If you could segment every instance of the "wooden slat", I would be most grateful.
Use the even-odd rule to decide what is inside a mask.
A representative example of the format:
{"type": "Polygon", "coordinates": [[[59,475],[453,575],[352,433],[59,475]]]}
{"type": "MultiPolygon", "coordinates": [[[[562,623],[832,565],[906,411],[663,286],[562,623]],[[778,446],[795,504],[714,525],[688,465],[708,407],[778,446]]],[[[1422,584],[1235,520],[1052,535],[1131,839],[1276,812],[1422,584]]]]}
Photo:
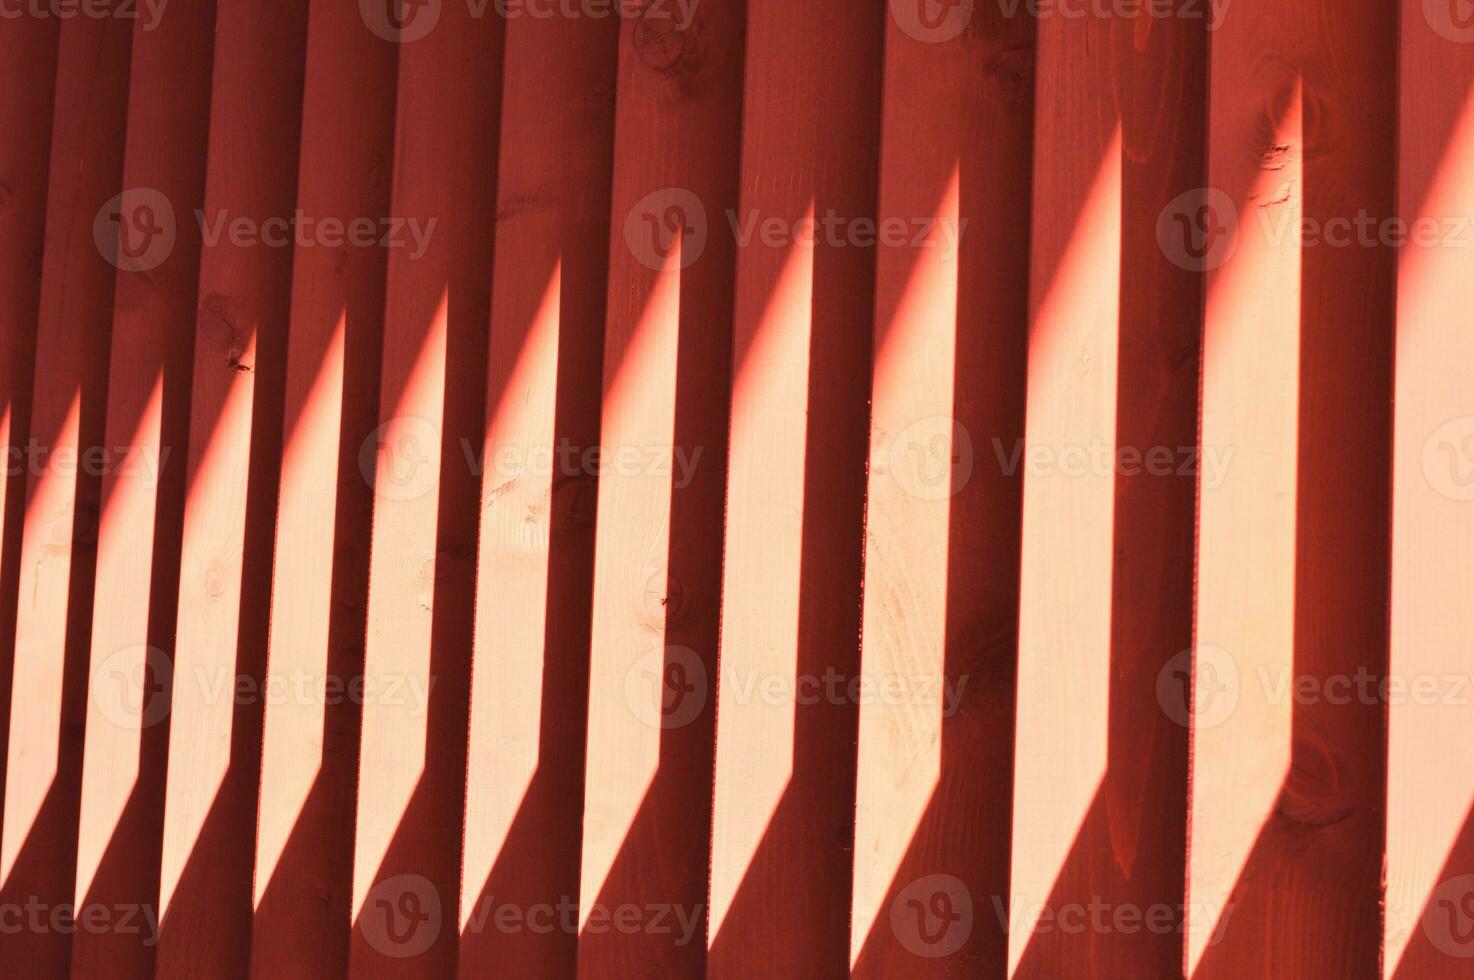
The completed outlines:
{"type": "Polygon", "coordinates": [[[493,279],[484,441],[479,444],[481,508],[458,975],[469,980],[489,975],[570,976],[574,971],[578,936],[569,926],[576,899],[582,818],[584,714],[587,697],[589,618],[597,471],[587,468],[583,452],[597,442],[608,245],[618,19],[563,16],[509,20],[505,39],[495,274],[493,279]]]}
{"type": "Polygon", "coordinates": [[[352,908],[356,926],[350,948],[350,977],[450,977],[455,974],[461,860],[479,483],[464,454],[482,441],[496,192],[502,25],[499,17],[474,18],[466,5],[446,3],[427,35],[410,40],[431,22],[410,20],[401,51],[392,213],[435,225],[422,256],[398,249],[390,252],[378,426],[370,442],[377,451],[365,660],[365,689],[404,691],[401,696],[365,699],[362,724],[352,908]]]}
{"type": "Polygon", "coordinates": [[[713,817],[709,975],[721,977],[834,975],[848,965],[857,707],[844,692],[857,672],[870,335],[875,249],[848,239],[858,218],[874,221],[884,5],[878,2],[753,0],[749,5],[741,196],[737,215],[712,215],[713,234],[754,234],[738,254],[729,482],[719,675],[712,683],[719,704],[713,817]],[[752,229],[775,218],[785,229],[777,240],[752,229]]]}
{"type": "Polygon", "coordinates": [[[1200,278],[1159,247],[1158,217],[1174,198],[1201,185],[1206,31],[1202,4],[1181,4],[1173,16],[1046,18],[1040,23],[1026,444],[1019,464],[1025,473],[1009,963],[1015,977],[1169,975],[1180,969],[1187,768],[1187,726],[1158,708],[1159,673],[1191,642],[1195,407],[1200,278]]]}
{"type": "Polygon", "coordinates": [[[1008,20],[985,5],[957,37],[918,30],[919,20],[888,19],[879,220],[905,230],[904,238],[878,247],[862,667],[871,696],[860,707],[855,858],[851,960],[857,977],[1002,975],[1008,940],[990,902],[1008,894],[1021,473],[996,463],[997,447],[1009,454],[1023,436],[1034,22],[1023,15],[1008,20]],[[929,919],[937,896],[973,913],[950,924],[929,919]]]}
{"type": "MultiPolygon", "coordinates": [[[[61,25],[36,342],[36,377],[29,429],[37,450],[29,459],[21,549],[2,842],[0,852],[0,903],[39,903],[48,912],[73,902],[98,502],[100,479],[79,464],[79,452],[102,443],[115,272],[94,239],[94,224],[105,205],[120,192],[132,23],[117,19],[76,18],[61,25]]],[[[66,975],[71,936],[57,929],[25,929],[0,936],[0,953],[10,970],[37,977],[66,975]]]]}
{"type": "Polygon", "coordinates": [[[1402,4],[1397,213],[1422,230],[1399,255],[1395,394],[1390,675],[1403,693],[1389,686],[1387,877],[1383,976],[1405,980],[1465,977],[1474,949],[1469,939],[1469,896],[1474,893],[1474,734],[1471,724],[1469,637],[1474,636],[1474,566],[1467,557],[1474,552],[1474,387],[1469,382],[1469,365],[1474,362],[1474,279],[1469,275],[1474,252],[1474,187],[1469,180],[1474,161],[1474,25],[1453,19],[1460,6],[1407,1],[1402,4]]]}
{"type": "Polygon", "coordinates": [[[1202,439],[1205,456],[1234,453],[1222,482],[1202,487],[1197,605],[1188,969],[1195,976],[1374,976],[1378,970],[1384,801],[1383,706],[1338,686],[1364,674],[1376,681],[1386,670],[1389,409],[1393,270],[1391,250],[1320,237],[1329,220],[1387,219],[1393,207],[1395,4],[1342,3],[1331,18],[1320,3],[1242,0],[1213,35],[1209,184],[1216,199],[1207,221],[1224,251],[1213,258],[1206,305],[1202,439]],[[1311,225],[1304,247],[1295,231],[1303,220],[1311,225]]]}
{"type": "Polygon", "coordinates": [[[688,26],[668,7],[667,24],[656,17],[625,25],[620,51],[602,437],[607,465],[600,477],[580,920],[579,975],[611,979],[653,969],[672,976],[700,975],[705,949],[705,910],[714,720],[711,686],[690,703],[663,689],[667,670],[692,670],[714,677],[719,605],[735,246],[720,217],[737,204],[745,0],[705,0],[688,26]],[[628,936],[612,927],[612,912],[627,903],[646,908],[653,902],[670,906],[662,922],[628,936]],[[672,206],[689,235],[664,224],[672,206]]]}
{"type": "MultiPolygon", "coordinates": [[[[367,694],[355,682],[362,669],[372,489],[363,471],[362,449],[376,423],[388,250],[380,245],[390,226],[379,223],[389,214],[398,46],[366,29],[356,6],[315,0],[310,9],[297,207],[315,222],[372,222],[372,229],[349,239],[334,233],[295,254],[268,668],[268,689],[278,692],[265,704],[260,809],[255,867],[251,971],[258,978],[342,976],[348,967],[351,880],[360,705],[367,694]]],[[[412,236],[399,231],[389,247],[412,247],[412,236]]]]}
{"type": "Polygon", "coordinates": [[[249,962],[253,858],[261,752],[262,685],[265,662],[287,329],[290,314],[292,249],[223,232],[219,222],[244,219],[266,233],[265,221],[290,216],[296,200],[306,10],[296,0],[220,0],[215,55],[189,428],[187,483],[181,555],[160,894],[162,933],[157,955],[157,977],[244,976],[249,962]]]}
{"type": "MultiPolygon", "coordinates": [[[[157,908],[168,739],[168,660],[175,629],[192,355],[202,234],[192,212],[203,205],[216,4],[206,0],[159,21],[157,29],[134,31],[123,195],[108,234],[117,236],[117,276],[108,385],[95,596],[91,636],[91,695],[88,702],[79,825],[76,900],[79,908],[157,908]]],[[[144,917],[138,930],[80,930],[73,943],[73,977],[152,977],[157,930],[144,917]]]]}
{"type": "MultiPolygon", "coordinates": [[[[6,453],[7,468],[0,480],[0,738],[8,738],[21,546],[29,468],[22,454],[29,439],[46,212],[47,181],[55,100],[59,23],[53,19],[26,18],[7,26],[0,61],[0,131],[11,135],[0,144],[0,252],[13,258],[0,265],[0,446],[6,453]]],[[[0,742],[0,793],[4,786],[5,746],[0,742]]]]}

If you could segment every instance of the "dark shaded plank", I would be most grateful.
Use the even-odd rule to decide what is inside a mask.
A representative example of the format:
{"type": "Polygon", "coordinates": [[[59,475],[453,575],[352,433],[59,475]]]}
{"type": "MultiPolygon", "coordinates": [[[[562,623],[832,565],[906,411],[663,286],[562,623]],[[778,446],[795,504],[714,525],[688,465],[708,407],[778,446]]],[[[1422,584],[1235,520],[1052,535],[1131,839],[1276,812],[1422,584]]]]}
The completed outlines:
{"type": "MultiPolygon", "coordinates": [[[[93,236],[99,214],[121,189],[132,22],[111,17],[68,19],[60,28],[35,355],[36,377],[30,415],[31,436],[16,611],[10,723],[0,864],[0,903],[38,904],[49,914],[73,903],[100,483],[96,469],[80,465],[80,454],[103,443],[115,273],[93,236]]],[[[10,969],[29,976],[66,976],[71,935],[48,926],[28,926],[0,937],[0,953],[10,969]]]]}
{"type": "Polygon", "coordinates": [[[710,685],[699,700],[681,704],[663,685],[669,670],[691,667],[714,677],[719,601],[735,248],[719,217],[737,203],[745,1],[707,0],[686,25],[673,7],[624,27],[621,43],[601,441],[607,463],[600,477],[580,921],[579,972],[582,977],[622,977],[656,968],[676,976],[700,975],[706,936],[705,909],[714,719],[710,685]],[[669,904],[664,921],[630,936],[613,928],[613,911],[626,904],[669,904]],[[686,234],[665,223],[675,207],[686,234]]]}
{"type": "Polygon", "coordinates": [[[390,202],[398,46],[367,30],[356,6],[320,0],[310,6],[297,207],[314,222],[341,222],[295,256],[267,675],[268,689],[278,693],[265,704],[259,820],[255,864],[251,975],[260,978],[342,976],[348,964],[354,821],[361,703],[371,694],[355,682],[362,672],[372,490],[363,468],[362,449],[376,423],[388,248],[407,247],[406,233],[385,241],[390,202]]]}
{"type": "Polygon", "coordinates": [[[157,956],[157,977],[244,977],[248,972],[263,696],[287,335],[291,297],[292,247],[277,233],[295,205],[307,10],[294,0],[218,2],[213,84],[190,409],[186,493],[181,554],[160,894],[162,929],[157,956]],[[230,230],[240,220],[246,235],[230,230]]]}
{"type": "Polygon", "coordinates": [[[896,231],[878,249],[862,665],[868,697],[860,705],[852,956],[854,976],[958,977],[1003,974],[1008,941],[991,902],[1008,894],[1022,472],[1005,464],[1024,433],[1035,21],[1023,15],[1006,19],[987,5],[928,31],[907,4],[896,4],[888,21],[879,220],[896,231]],[[939,922],[935,911],[967,909],[971,917],[939,922]]]}
{"type": "Polygon", "coordinates": [[[1026,443],[1019,461],[1025,480],[1010,938],[1010,972],[1019,977],[1174,975],[1181,969],[1188,734],[1185,719],[1160,710],[1158,678],[1192,642],[1194,478],[1201,272],[1159,243],[1159,217],[1177,197],[1202,186],[1207,25],[1203,3],[1182,3],[1130,15],[1047,16],[1040,22],[1026,443]]]}

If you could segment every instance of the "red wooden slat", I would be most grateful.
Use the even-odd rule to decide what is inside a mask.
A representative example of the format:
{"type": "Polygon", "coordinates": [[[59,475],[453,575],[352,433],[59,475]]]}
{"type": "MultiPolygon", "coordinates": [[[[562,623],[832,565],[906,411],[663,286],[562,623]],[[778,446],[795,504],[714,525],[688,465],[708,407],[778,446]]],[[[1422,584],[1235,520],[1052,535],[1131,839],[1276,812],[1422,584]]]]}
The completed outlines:
{"type": "Polygon", "coordinates": [[[1014,976],[1173,974],[1181,966],[1188,729],[1158,706],[1157,679],[1191,642],[1195,412],[1200,276],[1159,243],[1159,217],[1175,198],[1202,185],[1206,5],[1181,4],[1159,14],[1050,16],[1040,21],[1026,444],[1019,462],[1025,478],[1009,960],[1014,976]]]}
{"type": "Polygon", "coordinates": [[[1330,221],[1386,220],[1393,210],[1395,5],[1363,2],[1340,4],[1333,18],[1318,3],[1236,2],[1213,37],[1209,183],[1212,211],[1195,215],[1211,272],[1206,305],[1202,439],[1206,456],[1234,453],[1221,482],[1201,488],[1188,967],[1197,976],[1371,976],[1378,972],[1384,801],[1384,709],[1375,698],[1343,697],[1340,684],[1360,676],[1380,678],[1386,669],[1389,412],[1393,268],[1390,249],[1341,237],[1330,221]]]}
{"type": "Polygon", "coordinates": [[[361,675],[372,504],[372,450],[365,475],[364,445],[376,423],[388,248],[407,248],[411,237],[381,222],[389,213],[398,46],[368,30],[356,6],[318,0],[309,13],[298,209],[322,230],[320,239],[295,254],[268,669],[269,697],[265,706],[260,809],[255,870],[251,973],[258,978],[338,976],[346,972],[351,928],[351,881],[360,706],[367,694],[354,680],[361,675]]]}
{"type": "Polygon", "coordinates": [[[352,906],[356,926],[350,952],[351,977],[452,977],[455,973],[461,861],[479,483],[463,453],[482,440],[495,215],[502,21],[496,16],[475,17],[467,6],[446,3],[442,9],[420,6],[403,21],[401,50],[392,212],[432,228],[422,254],[395,248],[389,257],[379,421],[370,448],[377,449],[364,686],[386,694],[367,700],[363,709],[352,906]]]}
{"type": "Polygon", "coordinates": [[[1456,4],[1409,2],[1402,3],[1397,210],[1418,235],[1399,254],[1395,397],[1390,676],[1400,688],[1389,688],[1387,869],[1383,975],[1401,980],[1453,978],[1467,975],[1474,950],[1468,930],[1469,895],[1474,894],[1474,743],[1471,739],[1469,638],[1474,635],[1474,565],[1468,560],[1474,546],[1474,387],[1469,380],[1469,365],[1474,362],[1474,278],[1469,277],[1474,251],[1474,190],[1468,177],[1474,166],[1474,28],[1456,4]]]}
{"type": "Polygon", "coordinates": [[[713,234],[753,235],[738,251],[730,466],[719,676],[712,681],[718,700],[711,881],[710,975],[722,977],[833,975],[848,963],[857,707],[846,697],[810,697],[815,684],[845,688],[859,666],[860,587],[874,248],[851,238],[859,219],[874,220],[884,4],[753,0],[749,5],[741,196],[738,213],[713,216],[713,234]],[[761,230],[775,220],[777,236],[761,230]]]}
{"type": "Polygon", "coordinates": [[[587,702],[589,616],[597,471],[585,465],[584,451],[598,441],[598,398],[608,257],[610,176],[618,20],[563,14],[544,19],[522,16],[508,22],[505,43],[495,271],[492,284],[485,438],[474,450],[481,473],[481,508],[460,930],[460,976],[468,980],[489,975],[570,976],[575,968],[576,934],[569,926],[576,903],[582,818],[584,706],[587,702]]]}
{"type": "Polygon", "coordinates": [[[50,926],[49,913],[73,902],[98,500],[100,479],[80,463],[80,452],[102,443],[115,272],[94,239],[95,219],[120,189],[132,22],[116,19],[78,18],[61,25],[36,342],[36,377],[29,429],[37,450],[30,456],[20,562],[3,831],[0,852],[0,901],[8,906],[35,903],[45,911],[44,925],[0,935],[0,955],[12,970],[31,975],[66,975],[71,936],[50,926]]]}
{"type": "MultiPolygon", "coordinates": [[[[77,862],[76,902],[79,908],[157,908],[168,737],[168,651],[174,637],[186,461],[182,457],[189,421],[190,378],[201,243],[193,212],[203,204],[216,4],[204,1],[134,33],[123,194],[107,233],[116,237],[117,278],[108,388],[90,674],[77,862]]],[[[151,977],[158,930],[143,917],[137,930],[80,930],[73,943],[73,977],[151,977]]]]}
{"type": "MultiPolygon", "coordinates": [[[[53,119],[58,50],[57,20],[28,18],[7,26],[0,68],[0,131],[11,135],[0,144],[0,250],[11,259],[0,265],[0,446],[5,448],[7,468],[0,482],[0,738],[8,738],[15,629],[28,472],[24,452],[30,430],[46,210],[47,181],[53,119]]],[[[0,788],[3,792],[6,751],[0,743],[0,788]]]]}
{"type": "Polygon", "coordinates": [[[851,957],[857,977],[1002,975],[1007,939],[991,903],[1008,895],[1021,473],[996,462],[998,447],[1009,454],[1023,436],[1034,20],[1021,15],[1008,20],[986,6],[928,29],[902,2],[888,19],[879,219],[897,230],[878,247],[873,401],[867,517],[863,668],[868,694],[861,704],[851,957]],[[937,898],[971,914],[947,923],[932,916],[937,898]]]}
{"type": "Polygon", "coordinates": [[[705,906],[714,723],[712,691],[721,581],[721,550],[735,245],[720,216],[737,204],[745,0],[707,0],[687,24],[673,5],[625,25],[621,42],[603,397],[604,472],[600,475],[580,919],[579,975],[616,978],[656,968],[676,976],[700,975],[706,940],[705,906]],[[670,672],[690,669],[708,678],[700,696],[688,702],[664,687],[670,672]],[[615,909],[635,904],[646,928],[628,935],[614,926],[615,909]],[[658,924],[649,910],[652,903],[667,906],[658,924]],[[665,223],[674,212],[680,228],[665,223]]]}
{"type": "Polygon", "coordinates": [[[244,976],[249,962],[253,858],[261,752],[262,683],[265,663],[287,324],[290,316],[292,251],[265,222],[290,216],[296,200],[297,148],[300,136],[305,10],[298,2],[224,0],[218,7],[209,141],[189,428],[187,483],[181,554],[160,895],[162,930],[157,956],[157,977],[244,976]],[[249,237],[230,230],[236,221],[245,221],[249,237]]]}

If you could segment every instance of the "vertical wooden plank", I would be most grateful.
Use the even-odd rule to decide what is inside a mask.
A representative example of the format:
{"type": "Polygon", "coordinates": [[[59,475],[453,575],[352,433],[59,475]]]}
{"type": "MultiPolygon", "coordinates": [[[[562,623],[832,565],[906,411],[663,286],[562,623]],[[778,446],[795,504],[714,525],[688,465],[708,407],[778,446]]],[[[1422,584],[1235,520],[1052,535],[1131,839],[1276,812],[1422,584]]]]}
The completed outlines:
{"type": "Polygon", "coordinates": [[[1013,872],[1009,919],[1009,969],[1014,976],[1172,975],[1180,970],[1187,777],[1187,729],[1157,707],[1159,673],[1191,643],[1194,477],[1200,276],[1158,245],[1158,217],[1172,200],[1202,185],[1206,5],[1185,3],[1067,17],[1058,12],[1040,23],[1026,441],[1021,460],[1024,483],[1013,872]]]}
{"type": "Polygon", "coordinates": [[[295,254],[267,681],[263,742],[260,809],[255,867],[251,971],[258,978],[342,976],[348,967],[353,835],[361,703],[372,694],[361,686],[372,490],[362,468],[361,450],[376,422],[388,249],[414,249],[413,236],[389,223],[398,46],[367,29],[356,6],[315,0],[309,12],[298,209],[325,230],[321,239],[295,254]]]}
{"type": "Polygon", "coordinates": [[[479,480],[463,454],[482,439],[493,238],[496,220],[496,155],[500,101],[502,25],[499,16],[476,17],[468,6],[446,3],[442,9],[422,7],[389,36],[401,38],[393,213],[434,225],[422,254],[396,249],[390,253],[378,425],[365,451],[377,455],[365,656],[365,689],[419,691],[419,696],[367,699],[363,709],[352,907],[356,925],[349,953],[351,977],[452,977],[456,969],[470,668],[479,480]]]}
{"type": "Polygon", "coordinates": [[[549,18],[514,17],[506,27],[497,210],[496,268],[493,277],[484,440],[476,448],[481,494],[473,681],[467,778],[459,975],[469,980],[496,972],[529,976],[572,976],[578,937],[569,920],[576,904],[582,826],[583,757],[597,465],[585,453],[598,442],[599,388],[607,275],[615,78],[620,23],[612,14],[596,17],[567,8],[549,18]]]}
{"type": "Polygon", "coordinates": [[[847,689],[859,666],[860,593],[870,338],[874,283],[874,240],[856,241],[861,220],[874,223],[884,5],[880,2],[751,0],[749,18],[740,206],[718,233],[738,235],[730,468],[720,654],[713,822],[709,975],[720,977],[835,975],[848,966],[857,708],[847,689]]]}
{"type": "MultiPolygon", "coordinates": [[[[27,17],[7,26],[0,61],[0,130],[10,135],[0,146],[0,251],[12,258],[0,266],[0,447],[5,453],[6,469],[0,480],[0,738],[8,738],[21,546],[29,465],[24,449],[29,440],[46,215],[47,181],[55,103],[59,24],[55,19],[27,17]]],[[[5,746],[0,743],[0,794],[4,786],[5,746]]]]}
{"type": "Polygon", "coordinates": [[[148,908],[131,929],[79,930],[73,942],[72,974],[77,977],[147,977],[153,973],[168,736],[168,650],[175,630],[194,327],[202,232],[192,213],[203,205],[216,4],[207,0],[134,31],[127,143],[121,197],[107,217],[109,257],[117,267],[102,467],[102,489],[79,825],[76,896],[79,909],[148,908]]]}
{"type": "Polygon", "coordinates": [[[707,868],[715,712],[712,693],[721,583],[721,548],[736,243],[724,226],[724,215],[737,206],[746,0],[704,0],[688,24],[671,4],[623,27],[620,58],[601,443],[607,463],[600,477],[580,918],[579,975],[594,979],[656,970],[671,976],[700,976],[705,951],[707,868]],[[613,927],[613,911],[629,903],[646,910],[654,902],[669,907],[662,920],[632,935],[613,927]],[[665,683],[681,670],[705,677],[701,694],[688,700],[665,683]]]}
{"type": "Polygon", "coordinates": [[[295,206],[306,10],[297,2],[222,0],[218,8],[209,144],[195,341],[164,826],[160,902],[162,929],[157,962],[157,977],[246,976],[249,963],[253,857],[261,751],[261,704],[270,595],[272,540],[281,438],[282,393],[293,252],[279,225],[295,206]]]}
{"type": "Polygon", "coordinates": [[[1474,388],[1468,381],[1474,346],[1469,310],[1474,307],[1474,279],[1469,275],[1474,248],[1474,185],[1474,23],[1454,17],[1464,9],[1454,3],[1402,3],[1398,159],[1398,214],[1409,222],[1410,241],[1402,248],[1398,267],[1393,492],[1386,909],[1383,976],[1436,980],[1467,975],[1474,948],[1469,932],[1469,896],[1474,893],[1474,742],[1470,738],[1469,637],[1474,635],[1474,566],[1467,560],[1474,548],[1474,388]]]}
{"type": "MultiPolygon", "coordinates": [[[[49,914],[73,902],[99,486],[97,475],[82,464],[82,453],[102,443],[115,272],[93,235],[97,223],[107,229],[106,204],[119,193],[122,169],[132,21],[111,17],[70,19],[61,25],[36,342],[36,374],[30,428],[34,447],[25,460],[28,471],[15,630],[11,715],[0,862],[0,902],[39,905],[49,914]]],[[[32,975],[61,976],[68,970],[70,935],[46,926],[0,936],[0,953],[11,969],[32,975]]]]}
{"type": "Polygon", "coordinates": [[[1000,446],[1006,458],[1022,440],[1025,374],[1034,21],[1026,16],[1005,17],[987,6],[929,31],[907,3],[896,3],[887,24],[879,222],[900,231],[879,244],[866,545],[862,677],[870,696],[860,706],[851,973],[862,977],[1002,975],[1006,964],[1007,934],[992,911],[992,898],[1008,894],[1021,474],[994,461],[1000,446]],[[929,922],[938,894],[961,918],[929,922]]]}
{"type": "Polygon", "coordinates": [[[1367,1],[1340,5],[1332,18],[1319,3],[1236,2],[1213,37],[1208,208],[1182,219],[1211,272],[1206,309],[1202,439],[1205,455],[1235,453],[1222,483],[1201,487],[1196,666],[1171,682],[1181,692],[1189,674],[1195,679],[1188,969],[1193,976],[1373,976],[1378,972],[1384,801],[1384,706],[1351,686],[1359,676],[1377,682],[1386,671],[1389,414],[1393,265],[1375,230],[1392,215],[1396,7],[1367,1]],[[1364,217],[1374,223],[1369,238],[1351,225],[1364,217]]]}

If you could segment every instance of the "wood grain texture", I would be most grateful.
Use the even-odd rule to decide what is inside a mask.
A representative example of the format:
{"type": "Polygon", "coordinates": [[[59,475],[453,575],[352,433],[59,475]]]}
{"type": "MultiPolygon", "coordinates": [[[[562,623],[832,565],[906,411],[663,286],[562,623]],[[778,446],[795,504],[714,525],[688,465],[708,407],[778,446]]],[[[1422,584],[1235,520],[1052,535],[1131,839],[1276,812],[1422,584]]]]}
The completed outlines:
{"type": "Polygon", "coordinates": [[[1474,188],[1469,179],[1474,164],[1474,28],[1457,4],[1406,2],[1401,5],[1397,212],[1417,234],[1398,256],[1389,677],[1402,693],[1389,701],[1386,888],[1383,976],[1399,980],[1452,978],[1467,975],[1471,955],[1469,894],[1474,893],[1474,759],[1467,685],[1474,618],[1467,596],[1474,594],[1474,573],[1468,560],[1474,541],[1474,391],[1469,382],[1469,365],[1474,362],[1474,280],[1469,275],[1474,255],[1474,188]]]}
{"type": "Polygon", "coordinates": [[[740,235],[737,262],[730,451],[720,652],[715,690],[718,706],[712,841],[709,976],[834,976],[848,965],[857,707],[847,690],[859,667],[860,586],[875,252],[872,244],[851,238],[857,220],[875,220],[884,4],[874,0],[793,4],[778,0],[752,0],[749,4],[741,195],[737,214],[713,216],[713,234],[740,235]]]}
{"type": "Polygon", "coordinates": [[[296,2],[223,0],[217,7],[215,57],[197,308],[171,713],[160,898],[161,926],[156,972],[159,978],[208,976],[243,977],[248,971],[265,663],[293,251],[289,243],[271,243],[267,223],[289,217],[296,200],[307,10],[296,2]],[[254,231],[244,237],[228,230],[238,220],[254,231]]]}
{"type": "Polygon", "coordinates": [[[1022,440],[1028,292],[1034,21],[1026,16],[1003,17],[985,6],[935,39],[919,31],[909,3],[896,3],[888,19],[878,221],[899,231],[878,246],[875,338],[866,543],[862,678],[872,695],[860,704],[853,918],[850,948],[853,976],[1000,976],[1006,967],[1007,937],[992,908],[1008,894],[1022,472],[997,463],[1022,440]]]}
{"type": "Polygon", "coordinates": [[[1009,963],[1012,976],[1175,974],[1180,971],[1187,772],[1187,721],[1161,710],[1158,678],[1191,643],[1194,477],[1200,276],[1175,262],[1158,241],[1159,217],[1174,199],[1202,185],[1206,23],[1202,5],[1170,4],[1170,14],[1051,16],[1040,20],[1026,440],[1023,448],[1024,504],[1009,963]]]}
{"type": "Polygon", "coordinates": [[[94,240],[94,222],[121,185],[132,24],[115,19],[81,18],[61,24],[36,333],[36,377],[29,423],[35,450],[29,454],[15,627],[3,835],[0,845],[0,902],[22,906],[32,902],[45,910],[45,927],[20,929],[0,936],[0,952],[12,970],[31,975],[66,976],[70,957],[70,935],[49,927],[49,912],[72,904],[74,895],[100,476],[80,463],[83,453],[103,443],[115,270],[94,240]]]}
{"type": "Polygon", "coordinates": [[[560,15],[509,20],[505,41],[494,277],[492,283],[484,439],[473,445],[480,478],[480,526],[460,928],[460,976],[469,980],[505,970],[509,975],[571,975],[575,968],[578,888],[594,522],[600,465],[588,452],[598,441],[619,20],[560,15]]]}
{"type": "Polygon", "coordinates": [[[1393,213],[1396,6],[1383,4],[1264,3],[1237,2],[1212,39],[1209,187],[1219,196],[1211,224],[1226,248],[1210,276],[1206,308],[1202,439],[1205,452],[1236,452],[1224,482],[1201,492],[1188,968],[1194,976],[1372,977],[1378,972],[1385,784],[1384,707],[1376,697],[1347,696],[1344,685],[1359,676],[1380,679],[1386,671],[1393,256],[1390,249],[1338,227],[1363,215],[1378,223],[1393,213]]]}
{"type": "Polygon", "coordinates": [[[714,715],[713,689],[719,608],[735,242],[716,222],[737,204],[745,0],[709,0],[685,26],[673,9],[624,25],[620,50],[601,444],[611,465],[600,475],[589,701],[588,763],[580,901],[579,976],[613,978],[655,970],[671,976],[700,976],[704,960],[714,715]],[[655,903],[672,906],[666,922],[627,936],[611,927],[614,909],[655,903]],[[704,677],[700,696],[670,679],[704,677]]]}
{"type": "Polygon", "coordinates": [[[388,250],[408,246],[407,234],[384,240],[390,206],[398,46],[372,33],[352,6],[319,0],[310,5],[297,208],[314,222],[373,228],[348,238],[334,232],[294,255],[291,317],[287,356],[283,438],[266,688],[276,693],[265,703],[259,819],[255,860],[251,974],[258,978],[342,976],[348,963],[353,852],[360,711],[368,692],[361,684],[372,498],[372,454],[365,468],[362,450],[376,423],[388,250]]]}
{"type": "Polygon", "coordinates": [[[472,639],[479,482],[464,452],[482,443],[497,190],[496,185],[503,21],[495,16],[477,18],[461,4],[446,4],[425,36],[402,41],[400,54],[392,213],[434,228],[422,252],[390,251],[378,423],[369,452],[376,450],[364,684],[387,694],[364,702],[359,770],[349,975],[355,978],[394,977],[450,978],[456,973],[472,639]]]}
{"type": "MultiPolygon", "coordinates": [[[[215,4],[205,1],[160,19],[156,30],[134,30],[123,195],[107,225],[118,263],[102,461],[101,503],[78,844],[76,899],[79,908],[157,908],[168,741],[169,656],[175,629],[189,411],[201,234],[193,213],[204,204],[205,154],[209,128],[215,4]]],[[[157,930],[142,924],[138,931],[81,929],[73,940],[73,977],[152,977],[157,930]]]]}

